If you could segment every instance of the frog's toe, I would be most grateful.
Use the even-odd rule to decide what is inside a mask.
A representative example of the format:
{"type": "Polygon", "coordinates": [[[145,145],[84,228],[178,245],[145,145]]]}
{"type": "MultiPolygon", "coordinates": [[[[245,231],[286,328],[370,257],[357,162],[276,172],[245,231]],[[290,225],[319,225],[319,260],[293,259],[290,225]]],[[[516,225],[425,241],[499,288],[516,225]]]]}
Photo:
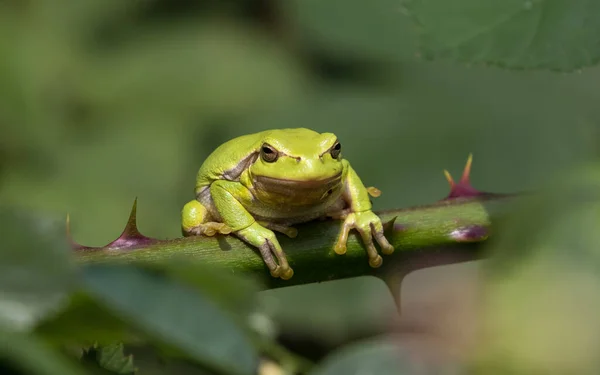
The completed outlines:
{"type": "Polygon", "coordinates": [[[389,242],[385,236],[384,234],[383,227],[376,229],[372,224],[371,226],[373,234],[373,235],[380,246],[381,248],[381,252],[386,255],[389,255],[393,253],[395,249],[394,248],[389,242]]]}
{"type": "Polygon", "coordinates": [[[231,233],[232,231],[232,229],[227,225],[223,223],[215,223],[216,225],[216,230],[221,234],[222,234],[226,235],[231,233]]]}
{"type": "Polygon", "coordinates": [[[368,193],[371,197],[376,198],[380,196],[381,195],[381,191],[375,187],[371,187],[373,186],[366,188],[366,189],[368,193]]]}
{"type": "Polygon", "coordinates": [[[382,257],[379,255],[376,256],[371,258],[369,258],[369,265],[373,268],[378,268],[382,265],[383,261],[382,257]]]}
{"type": "MultiPolygon", "coordinates": [[[[281,267],[275,265],[275,267],[269,270],[272,277],[277,278],[281,275],[281,267]]],[[[269,268],[270,268],[269,265],[267,265],[269,268]]]]}
{"type": "Polygon", "coordinates": [[[382,253],[385,255],[391,255],[395,250],[395,249],[392,245],[388,243],[387,246],[382,245],[380,244],[382,249],[382,253]]]}
{"type": "Polygon", "coordinates": [[[361,236],[364,244],[366,248],[370,266],[374,268],[381,266],[383,260],[379,254],[373,242],[372,234],[370,230],[366,230],[362,228],[357,228],[357,229],[361,236]]]}
{"type": "Polygon", "coordinates": [[[335,253],[339,255],[343,255],[346,253],[347,249],[346,243],[339,242],[335,245],[334,249],[335,253]]]}
{"type": "Polygon", "coordinates": [[[190,229],[188,232],[192,234],[197,235],[213,236],[217,234],[217,233],[222,234],[227,234],[231,233],[231,228],[224,223],[214,222],[207,222],[198,225],[190,229]]]}
{"type": "Polygon", "coordinates": [[[334,248],[335,253],[339,255],[342,255],[346,253],[347,249],[347,244],[349,232],[352,228],[353,227],[353,223],[348,223],[350,222],[345,221],[342,225],[338,239],[334,248]]]}
{"type": "Polygon", "coordinates": [[[292,277],[294,273],[293,269],[288,266],[284,271],[283,269],[280,275],[280,278],[284,280],[288,280],[292,277]]]}

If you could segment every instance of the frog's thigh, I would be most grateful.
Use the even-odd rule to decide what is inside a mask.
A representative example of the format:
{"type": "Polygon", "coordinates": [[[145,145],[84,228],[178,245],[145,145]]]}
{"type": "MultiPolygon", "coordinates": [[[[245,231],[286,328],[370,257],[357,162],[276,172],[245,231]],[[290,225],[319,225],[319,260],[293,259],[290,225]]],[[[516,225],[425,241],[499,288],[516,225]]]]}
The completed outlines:
{"type": "Polygon", "coordinates": [[[182,210],[182,228],[183,234],[187,236],[192,235],[203,235],[212,236],[216,234],[216,233],[227,234],[231,232],[231,228],[224,223],[209,221],[210,217],[209,213],[205,206],[196,200],[192,200],[185,205],[182,210]]]}
{"type": "Polygon", "coordinates": [[[215,206],[221,217],[223,222],[229,226],[233,233],[251,226],[256,221],[252,215],[246,210],[245,205],[248,206],[254,198],[249,190],[238,182],[222,180],[219,180],[212,183],[210,187],[210,192],[215,206]]]}
{"type": "Polygon", "coordinates": [[[249,190],[238,182],[221,180],[214,182],[211,186],[211,194],[215,205],[224,222],[244,241],[256,247],[260,250],[262,257],[274,277],[280,277],[283,279],[289,279],[294,274],[288,263],[286,257],[276,237],[272,231],[258,223],[255,219],[245,208],[244,203],[247,206],[251,204],[254,198],[249,190]],[[279,265],[275,263],[272,254],[276,255],[279,265]]]}

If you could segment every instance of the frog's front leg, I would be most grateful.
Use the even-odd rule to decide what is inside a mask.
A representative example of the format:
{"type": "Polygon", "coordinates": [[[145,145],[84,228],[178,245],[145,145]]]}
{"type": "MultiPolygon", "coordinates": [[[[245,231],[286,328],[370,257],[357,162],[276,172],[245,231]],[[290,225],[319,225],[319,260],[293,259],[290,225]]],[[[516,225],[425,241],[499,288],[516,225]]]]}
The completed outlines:
{"type": "Polygon", "coordinates": [[[193,200],[184,205],[182,211],[182,231],[184,236],[197,235],[201,235],[212,236],[218,233],[223,234],[227,234],[231,233],[231,228],[224,223],[213,221],[209,221],[211,218],[209,213],[205,206],[201,204],[198,200],[193,200]]]}
{"type": "Polygon", "coordinates": [[[385,237],[384,232],[383,225],[380,218],[371,210],[372,206],[369,198],[370,192],[365,187],[355,171],[347,163],[347,176],[345,182],[345,187],[343,198],[350,206],[341,213],[344,220],[334,251],[338,254],[345,254],[347,249],[347,242],[350,229],[357,229],[366,247],[370,266],[374,268],[381,266],[382,260],[374,244],[373,237],[381,247],[383,254],[393,254],[394,248],[385,237]]]}
{"type": "Polygon", "coordinates": [[[259,224],[249,212],[244,207],[240,201],[250,202],[253,198],[251,192],[239,182],[219,180],[211,184],[210,191],[214,204],[222,218],[223,222],[230,227],[232,232],[242,240],[258,248],[264,261],[273,277],[279,277],[286,280],[293,276],[293,271],[289,265],[286,257],[274,233],[270,230],[259,224]],[[273,254],[277,258],[278,264],[274,261],[273,254]]]}

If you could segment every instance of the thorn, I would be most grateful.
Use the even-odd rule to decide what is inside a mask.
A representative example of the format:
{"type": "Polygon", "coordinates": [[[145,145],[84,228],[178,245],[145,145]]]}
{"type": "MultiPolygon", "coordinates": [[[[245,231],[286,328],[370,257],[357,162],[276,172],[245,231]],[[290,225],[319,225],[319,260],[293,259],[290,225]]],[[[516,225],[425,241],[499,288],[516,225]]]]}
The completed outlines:
{"type": "Polygon", "coordinates": [[[444,174],[451,188],[452,189],[455,185],[454,181],[451,175],[448,170],[443,170],[444,174]]]}
{"type": "Polygon", "coordinates": [[[141,234],[138,229],[137,226],[137,197],[136,197],[133,204],[126,226],[121,236],[121,237],[125,235],[128,236],[141,236],[141,234]]]}
{"type": "Polygon", "coordinates": [[[397,216],[394,216],[393,218],[388,221],[384,223],[383,222],[383,227],[384,233],[388,233],[390,231],[394,229],[394,223],[397,218],[397,216]]]}
{"type": "Polygon", "coordinates": [[[70,217],[69,213],[67,213],[66,218],[66,235],[69,240],[72,241],[72,238],[70,228],[70,217]]]}
{"type": "Polygon", "coordinates": [[[472,164],[473,156],[470,152],[460,180],[458,183],[455,183],[450,173],[446,170],[444,170],[444,174],[450,186],[450,193],[445,199],[457,198],[464,197],[471,197],[483,195],[487,195],[489,193],[483,193],[472,187],[470,180],[470,176],[472,164]]]}
{"type": "Polygon", "coordinates": [[[131,249],[142,246],[155,241],[152,239],[145,236],[140,233],[137,227],[137,197],[136,197],[132,206],[128,220],[124,229],[120,236],[115,240],[106,246],[106,248],[115,249],[131,249]]]}
{"type": "Polygon", "coordinates": [[[461,184],[470,184],[470,175],[472,163],[473,156],[471,152],[468,157],[467,162],[464,168],[461,180],[461,184]]]}

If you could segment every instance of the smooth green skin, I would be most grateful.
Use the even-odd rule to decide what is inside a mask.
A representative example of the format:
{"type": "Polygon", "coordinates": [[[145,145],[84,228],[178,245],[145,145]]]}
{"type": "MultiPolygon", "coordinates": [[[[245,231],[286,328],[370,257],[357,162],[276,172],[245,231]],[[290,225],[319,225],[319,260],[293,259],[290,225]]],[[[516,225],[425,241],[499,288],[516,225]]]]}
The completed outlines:
{"type": "Polygon", "coordinates": [[[370,265],[375,268],[381,266],[382,259],[374,245],[373,238],[380,245],[384,254],[390,254],[395,250],[384,236],[382,223],[379,217],[373,213],[368,191],[348,162],[332,151],[337,142],[337,137],[330,133],[318,133],[307,128],[270,130],[243,136],[230,140],[219,147],[210,155],[199,169],[196,185],[196,199],[187,203],[182,210],[182,228],[184,235],[209,235],[232,233],[249,244],[258,248],[273,277],[279,277],[286,280],[292,277],[293,272],[273,231],[281,232],[292,238],[298,233],[291,225],[327,217],[344,219],[334,250],[338,254],[345,254],[349,230],[357,228],[366,246],[370,265]],[[279,156],[273,162],[262,152],[263,146],[269,146],[279,156]]]}

